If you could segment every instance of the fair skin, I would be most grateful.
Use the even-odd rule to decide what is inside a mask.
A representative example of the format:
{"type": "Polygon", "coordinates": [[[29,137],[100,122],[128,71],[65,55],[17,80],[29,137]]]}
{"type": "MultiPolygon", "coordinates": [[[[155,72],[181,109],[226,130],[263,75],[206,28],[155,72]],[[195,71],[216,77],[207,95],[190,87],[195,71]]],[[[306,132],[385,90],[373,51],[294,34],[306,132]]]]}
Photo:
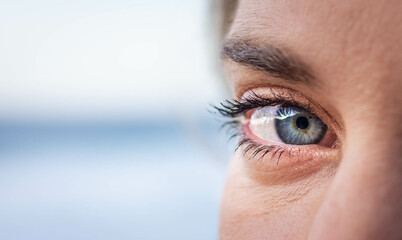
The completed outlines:
{"type": "MultiPolygon", "coordinates": [[[[263,239],[402,239],[402,107],[402,1],[352,0],[271,1],[265,0],[240,0],[234,20],[226,39],[223,55],[224,68],[236,98],[240,100],[252,92],[267,98],[277,95],[311,106],[311,111],[325,123],[328,128],[327,134],[319,143],[300,145],[281,143],[260,135],[258,131],[245,130],[247,137],[262,145],[281,145],[284,150],[268,152],[265,156],[249,151],[243,155],[246,145],[241,146],[236,152],[231,163],[222,202],[220,230],[220,240],[263,239]],[[277,54],[291,61],[290,68],[280,69],[280,65],[290,61],[277,61],[277,54]]],[[[248,119],[255,109],[247,111],[243,116],[248,119]]],[[[247,119],[241,128],[249,129],[247,119]]]]}

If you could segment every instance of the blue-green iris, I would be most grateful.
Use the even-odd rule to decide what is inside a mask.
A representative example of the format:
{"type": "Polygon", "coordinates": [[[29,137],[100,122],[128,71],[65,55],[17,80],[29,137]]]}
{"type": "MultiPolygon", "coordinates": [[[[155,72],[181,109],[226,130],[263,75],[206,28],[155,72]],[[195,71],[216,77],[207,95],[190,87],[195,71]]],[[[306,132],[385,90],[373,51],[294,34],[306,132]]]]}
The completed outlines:
{"type": "Polygon", "coordinates": [[[284,143],[288,144],[299,145],[316,144],[320,142],[326,134],[327,128],[323,121],[313,114],[301,108],[293,107],[280,107],[277,112],[278,118],[275,119],[275,126],[277,133],[279,137],[284,143]]]}

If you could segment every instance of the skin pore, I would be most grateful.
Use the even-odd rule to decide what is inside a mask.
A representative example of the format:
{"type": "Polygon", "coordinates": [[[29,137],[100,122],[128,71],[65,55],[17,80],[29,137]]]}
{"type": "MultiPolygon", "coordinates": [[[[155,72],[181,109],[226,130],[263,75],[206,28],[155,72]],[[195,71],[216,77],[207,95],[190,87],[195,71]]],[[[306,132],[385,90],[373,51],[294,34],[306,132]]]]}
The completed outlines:
{"type": "MultiPolygon", "coordinates": [[[[243,152],[248,145],[243,145],[236,151],[230,166],[221,207],[220,239],[374,239],[402,239],[402,107],[402,1],[355,0],[301,1],[240,0],[222,49],[223,65],[235,97],[239,101],[252,94],[268,98],[275,96],[307,107],[329,127],[326,143],[292,146],[263,139],[252,132],[245,121],[241,127],[248,138],[261,145],[279,145],[280,150],[271,151],[262,157],[261,152],[253,156],[253,151],[243,152]]],[[[243,115],[247,119],[252,114],[252,110],[243,115]]]]}

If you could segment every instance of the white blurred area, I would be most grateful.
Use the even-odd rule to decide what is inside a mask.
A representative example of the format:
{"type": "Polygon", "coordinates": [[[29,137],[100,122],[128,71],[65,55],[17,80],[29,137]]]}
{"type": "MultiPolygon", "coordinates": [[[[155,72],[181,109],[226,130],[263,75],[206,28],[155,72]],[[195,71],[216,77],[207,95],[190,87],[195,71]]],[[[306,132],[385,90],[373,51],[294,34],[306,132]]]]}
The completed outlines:
{"type": "Polygon", "coordinates": [[[0,0],[0,240],[39,239],[111,239],[115,240],[126,239],[152,240],[165,239],[217,239],[220,194],[223,187],[226,164],[230,154],[225,137],[219,133],[219,125],[207,111],[208,104],[222,99],[226,91],[216,72],[216,57],[210,44],[213,38],[208,21],[210,10],[208,0],[97,0],[0,0]]]}
{"type": "Polygon", "coordinates": [[[195,106],[205,106],[206,102],[221,98],[222,85],[213,70],[214,57],[211,53],[210,39],[212,32],[208,25],[209,1],[201,0],[186,1],[182,0],[103,0],[99,1],[89,0],[54,0],[1,0],[0,8],[0,119],[25,120],[33,119],[80,120],[135,118],[141,115],[161,116],[186,112],[195,106]]]}

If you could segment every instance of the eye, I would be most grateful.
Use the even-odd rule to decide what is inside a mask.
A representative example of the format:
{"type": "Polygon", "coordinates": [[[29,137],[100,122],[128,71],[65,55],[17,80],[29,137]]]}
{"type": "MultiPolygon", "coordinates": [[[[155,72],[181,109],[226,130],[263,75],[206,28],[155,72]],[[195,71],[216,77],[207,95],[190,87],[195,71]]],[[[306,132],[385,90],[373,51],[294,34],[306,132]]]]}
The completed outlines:
{"type": "Polygon", "coordinates": [[[250,131],[256,136],[264,140],[295,145],[302,145],[317,144],[321,142],[325,136],[328,128],[322,120],[312,113],[302,108],[297,107],[277,106],[265,106],[267,107],[258,108],[251,114],[249,124],[250,131]]]}
{"type": "Polygon", "coordinates": [[[275,177],[269,181],[274,181],[276,177],[282,176],[284,170],[298,173],[294,176],[306,176],[320,169],[324,166],[337,167],[341,156],[339,149],[342,143],[339,139],[340,128],[336,121],[330,116],[328,112],[314,101],[306,98],[301,94],[296,92],[289,92],[280,88],[270,88],[246,92],[240,100],[227,100],[214,108],[222,116],[231,119],[224,123],[223,127],[229,127],[230,138],[238,137],[236,149],[242,153],[241,157],[249,168],[252,174],[261,173],[264,179],[275,177]]]}

